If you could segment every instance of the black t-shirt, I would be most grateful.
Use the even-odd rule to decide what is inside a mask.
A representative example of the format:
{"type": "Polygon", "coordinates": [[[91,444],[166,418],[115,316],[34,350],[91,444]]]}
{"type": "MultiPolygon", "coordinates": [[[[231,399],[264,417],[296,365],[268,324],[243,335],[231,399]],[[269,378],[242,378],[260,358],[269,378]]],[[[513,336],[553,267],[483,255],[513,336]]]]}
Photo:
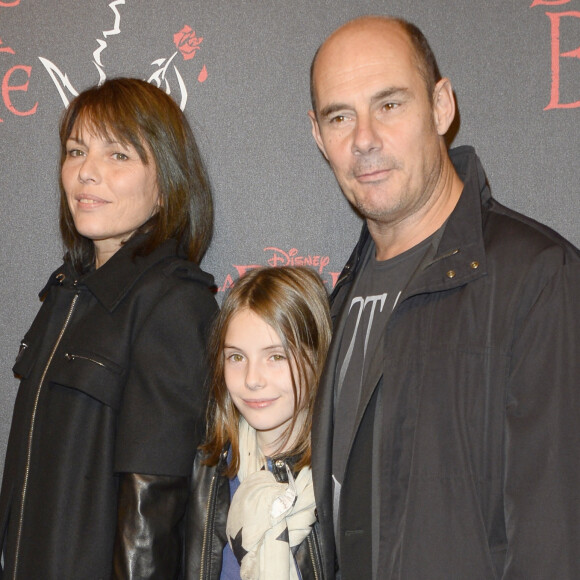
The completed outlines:
{"type": "MultiPolygon", "coordinates": [[[[363,384],[367,379],[368,367],[375,356],[388,356],[382,347],[384,332],[390,316],[396,307],[403,292],[416,270],[420,267],[428,249],[439,241],[443,228],[416,246],[393,258],[382,261],[375,260],[375,243],[370,244],[364,257],[360,273],[355,280],[348,309],[348,315],[342,336],[336,370],[335,401],[335,418],[333,440],[333,476],[335,529],[338,529],[338,513],[340,494],[348,457],[348,451],[355,436],[354,429],[363,384]]],[[[381,392],[374,412],[375,418],[380,424],[383,404],[381,392]]],[[[368,449],[375,457],[380,456],[379,442],[374,442],[368,449]]]]}
{"type": "Polygon", "coordinates": [[[333,450],[333,476],[341,484],[345,467],[347,450],[353,435],[354,423],[364,377],[366,376],[370,362],[378,348],[380,356],[385,355],[380,347],[387,322],[409,280],[420,263],[431,242],[430,237],[413,248],[391,259],[379,261],[375,257],[375,244],[371,243],[365,256],[360,274],[356,279],[340,348],[337,366],[337,382],[335,388],[335,428],[333,450]]]}

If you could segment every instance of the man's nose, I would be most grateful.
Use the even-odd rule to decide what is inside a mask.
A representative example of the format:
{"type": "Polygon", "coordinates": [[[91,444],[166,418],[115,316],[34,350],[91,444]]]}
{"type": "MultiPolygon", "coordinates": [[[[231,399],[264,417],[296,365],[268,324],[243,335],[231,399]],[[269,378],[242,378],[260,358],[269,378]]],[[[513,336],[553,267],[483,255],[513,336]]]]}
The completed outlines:
{"type": "Polygon", "coordinates": [[[371,115],[366,114],[357,116],[353,134],[352,151],[356,155],[366,154],[381,147],[381,142],[380,135],[378,134],[376,125],[377,121],[373,119],[371,115]]]}

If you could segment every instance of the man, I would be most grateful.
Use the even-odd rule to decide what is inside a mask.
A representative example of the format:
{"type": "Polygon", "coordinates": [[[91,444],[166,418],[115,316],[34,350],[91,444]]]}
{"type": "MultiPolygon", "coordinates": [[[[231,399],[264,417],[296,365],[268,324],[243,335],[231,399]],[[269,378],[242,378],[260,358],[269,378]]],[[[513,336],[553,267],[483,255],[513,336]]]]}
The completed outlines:
{"type": "Polygon", "coordinates": [[[333,292],[334,336],[314,415],[312,464],[318,515],[324,529],[323,561],[328,578],[335,574],[334,538],[341,580],[379,578],[422,580],[446,579],[580,579],[580,252],[548,228],[493,201],[482,168],[473,148],[463,147],[448,152],[443,138],[456,115],[451,81],[440,76],[433,54],[419,29],[403,21],[379,17],[366,17],[346,23],[325,41],[314,58],[311,74],[313,135],[347,199],[365,220],[361,237],[333,292]]]}

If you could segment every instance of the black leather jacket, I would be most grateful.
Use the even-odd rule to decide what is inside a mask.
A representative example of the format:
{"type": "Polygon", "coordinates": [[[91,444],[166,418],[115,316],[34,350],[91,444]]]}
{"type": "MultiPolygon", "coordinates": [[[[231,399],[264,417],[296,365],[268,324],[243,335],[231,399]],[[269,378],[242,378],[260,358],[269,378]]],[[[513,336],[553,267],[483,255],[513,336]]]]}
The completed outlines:
{"type": "MultiPolygon", "coordinates": [[[[186,526],[185,551],[185,579],[190,580],[208,580],[219,579],[222,566],[222,551],[227,542],[226,525],[230,501],[229,479],[223,474],[227,461],[228,450],[225,450],[216,466],[210,467],[202,464],[204,454],[198,453],[195,460],[191,482],[186,526]]],[[[319,532],[318,520],[313,526],[312,532],[306,537],[296,552],[295,557],[301,576],[303,580],[323,580],[323,575],[320,555],[319,532]]],[[[291,458],[286,460],[278,459],[273,462],[273,473],[278,482],[287,482],[285,462],[292,468],[296,461],[291,458]]]]}

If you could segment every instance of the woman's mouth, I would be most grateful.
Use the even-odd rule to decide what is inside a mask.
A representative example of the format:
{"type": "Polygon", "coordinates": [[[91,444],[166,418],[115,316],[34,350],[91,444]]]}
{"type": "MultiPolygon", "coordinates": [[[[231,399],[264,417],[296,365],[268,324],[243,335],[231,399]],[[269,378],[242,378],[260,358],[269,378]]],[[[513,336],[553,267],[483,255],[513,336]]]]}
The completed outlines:
{"type": "Polygon", "coordinates": [[[84,208],[88,208],[100,206],[109,203],[108,201],[104,199],[94,195],[86,194],[80,194],[75,196],[75,200],[78,204],[84,208]]]}

